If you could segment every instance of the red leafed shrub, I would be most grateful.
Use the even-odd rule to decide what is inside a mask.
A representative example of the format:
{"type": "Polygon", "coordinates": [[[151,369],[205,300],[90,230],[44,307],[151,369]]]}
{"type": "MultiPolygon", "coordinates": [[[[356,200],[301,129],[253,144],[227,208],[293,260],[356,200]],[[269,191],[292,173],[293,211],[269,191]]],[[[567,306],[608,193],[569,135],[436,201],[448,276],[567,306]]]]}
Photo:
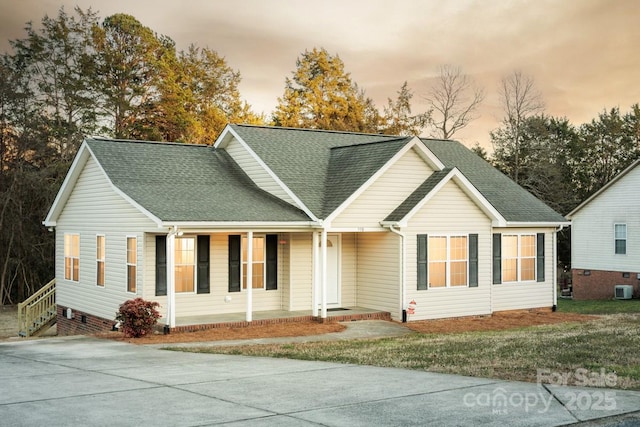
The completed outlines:
{"type": "Polygon", "coordinates": [[[160,306],[158,302],[145,301],[141,297],[126,301],[120,305],[118,312],[116,314],[116,320],[121,321],[121,329],[126,337],[132,337],[136,338],[144,336],[150,333],[157,321],[162,315],[155,309],[160,306]]]}

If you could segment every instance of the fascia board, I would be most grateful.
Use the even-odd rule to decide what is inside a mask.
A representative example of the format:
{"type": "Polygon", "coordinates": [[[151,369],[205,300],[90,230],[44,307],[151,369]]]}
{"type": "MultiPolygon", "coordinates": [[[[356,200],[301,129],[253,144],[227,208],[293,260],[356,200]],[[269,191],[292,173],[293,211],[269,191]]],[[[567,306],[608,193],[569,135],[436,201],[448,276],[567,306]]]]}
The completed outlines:
{"type": "Polygon", "coordinates": [[[225,148],[228,143],[234,135],[237,139],[238,138],[237,134],[233,130],[229,124],[227,124],[221,133],[216,140],[213,145],[214,148],[225,148]]]}
{"type": "Polygon", "coordinates": [[[50,208],[43,222],[43,226],[52,227],[56,226],[57,220],[72,191],[79,176],[90,155],[85,139],[80,147],[50,208]]]}
{"type": "MultiPolygon", "coordinates": [[[[283,190],[296,204],[298,208],[302,210],[311,218],[315,221],[320,221],[311,211],[294,193],[267,165],[251,148],[230,126],[226,126],[225,131],[228,129],[228,135],[232,135],[252,157],[283,190]]],[[[222,135],[216,143],[222,143],[222,135]]],[[[225,145],[229,142],[228,141],[225,141],[225,145]]],[[[227,133],[225,133],[226,138],[227,133]]]]}
{"type": "Polygon", "coordinates": [[[445,166],[439,159],[418,137],[414,137],[411,141],[418,149],[421,156],[434,170],[441,170],[445,168],[445,166]]]}
{"type": "Polygon", "coordinates": [[[319,223],[310,221],[296,222],[273,222],[253,221],[249,222],[221,221],[163,221],[159,226],[168,228],[177,227],[186,231],[198,230],[205,231],[217,230],[224,231],[261,230],[280,230],[284,231],[293,230],[304,230],[315,229],[321,227],[319,223]]]}
{"type": "Polygon", "coordinates": [[[375,182],[401,158],[412,148],[417,147],[424,146],[418,138],[413,138],[390,159],[359,188],[353,193],[328,216],[324,221],[330,223],[335,219],[350,205],[359,197],[375,182]]]}
{"type": "Polygon", "coordinates": [[[420,209],[452,179],[460,186],[462,190],[492,221],[496,226],[505,226],[507,222],[504,218],[457,168],[453,168],[415,207],[400,221],[398,221],[398,225],[402,227],[406,227],[410,218],[414,216],[420,209]]]}
{"type": "Polygon", "coordinates": [[[547,222],[517,222],[511,221],[506,223],[505,228],[553,228],[561,226],[565,227],[571,225],[571,221],[547,222]]]}
{"type": "Polygon", "coordinates": [[[91,150],[87,145],[87,150],[91,155],[96,162],[99,169],[109,184],[112,190],[119,195],[126,201],[146,216],[152,221],[158,225],[161,225],[161,220],[150,212],[145,208],[125,193],[113,183],[93,152],[91,150]]]}

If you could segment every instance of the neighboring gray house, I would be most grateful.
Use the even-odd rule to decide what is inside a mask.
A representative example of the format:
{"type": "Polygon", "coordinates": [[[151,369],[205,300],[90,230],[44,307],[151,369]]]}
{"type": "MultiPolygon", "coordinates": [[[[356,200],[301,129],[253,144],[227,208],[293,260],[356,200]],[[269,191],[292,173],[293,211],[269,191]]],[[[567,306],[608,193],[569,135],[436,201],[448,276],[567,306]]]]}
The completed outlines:
{"type": "Polygon", "coordinates": [[[395,320],[415,320],[489,314],[495,311],[552,307],[556,305],[556,229],[567,221],[458,142],[383,135],[229,124],[213,146],[100,139],[87,139],[82,145],[44,223],[56,229],[58,330],[64,334],[110,328],[120,303],[135,296],[159,302],[168,328],[185,328],[189,325],[288,317],[294,315],[324,318],[336,313],[383,313],[395,320]]]}
{"type": "Polygon", "coordinates": [[[640,159],[618,175],[567,215],[571,222],[573,297],[577,299],[596,299],[629,298],[633,296],[640,296],[640,238],[640,200],[638,196],[640,187],[640,159]]]}

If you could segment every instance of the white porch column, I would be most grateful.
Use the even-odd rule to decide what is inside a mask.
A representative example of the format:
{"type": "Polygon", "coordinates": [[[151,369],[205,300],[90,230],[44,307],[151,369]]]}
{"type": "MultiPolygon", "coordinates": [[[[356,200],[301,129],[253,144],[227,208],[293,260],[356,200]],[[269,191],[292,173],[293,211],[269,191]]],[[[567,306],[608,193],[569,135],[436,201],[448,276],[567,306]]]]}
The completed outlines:
{"type": "Polygon", "coordinates": [[[177,233],[177,229],[173,229],[167,236],[167,252],[166,256],[167,262],[167,325],[171,328],[175,328],[175,253],[175,237],[177,233]]]}
{"type": "Polygon", "coordinates": [[[253,259],[253,232],[249,231],[247,234],[247,255],[246,282],[247,288],[246,292],[247,296],[246,303],[247,305],[246,310],[246,321],[251,323],[252,319],[252,281],[253,259]]]}
{"type": "Polygon", "coordinates": [[[321,318],[326,319],[327,317],[327,231],[323,227],[321,235],[321,278],[322,276],[321,285],[322,296],[321,299],[321,318]]]}
{"type": "Polygon", "coordinates": [[[320,244],[319,240],[319,236],[317,232],[313,230],[312,237],[312,266],[313,270],[312,283],[312,314],[314,317],[318,317],[318,289],[320,281],[319,276],[320,278],[319,253],[319,248],[320,244]]]}

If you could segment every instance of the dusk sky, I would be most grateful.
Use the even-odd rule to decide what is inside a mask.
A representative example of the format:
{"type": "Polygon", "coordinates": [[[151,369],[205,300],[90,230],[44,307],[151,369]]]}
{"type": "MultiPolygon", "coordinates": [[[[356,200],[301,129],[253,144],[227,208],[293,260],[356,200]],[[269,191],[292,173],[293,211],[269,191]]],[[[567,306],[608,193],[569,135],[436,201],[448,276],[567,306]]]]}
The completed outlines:
{"type": "Polygon", "coordinates": [[[295,61],[306,48],[323,47],[330,53],[339,55],[353,79],[382,108],[388,97],[394,98],[405,79],[414,92],[413,111],[424,111],[427,106],[423,99],[440,65],[451,64],[459,66],[485,88],[487,96],[480,110],[480,118],[454,137],[469,146],[477,142],[491,150],[488,131],[499,126],[502,113],[498,91],[500,79],[517,69],[532,76],[543,97],[548,115],[565,116],[576,125],[589,121],[604,109],[619,106],[623,112],[640,100],[640,0],[517,0],[505,1],[366,0],[328,0],[314,2],[299,0],[170,1],[156,0],[76,0],[0,0],[0,52],[9,50],[8,40],[25,37],[24,24],[30,20],[37,24],[46,13],[54,17],[62,5],[70,12],[75,5],[97,11],[101,18],[120,12],[130,14],[155,31],[171,37],[182,50],[192,43],[216,50],[242,77],[241,94],[257,112],[271,113],[284,89],[284,80],[295,68],[295,61]]]}

